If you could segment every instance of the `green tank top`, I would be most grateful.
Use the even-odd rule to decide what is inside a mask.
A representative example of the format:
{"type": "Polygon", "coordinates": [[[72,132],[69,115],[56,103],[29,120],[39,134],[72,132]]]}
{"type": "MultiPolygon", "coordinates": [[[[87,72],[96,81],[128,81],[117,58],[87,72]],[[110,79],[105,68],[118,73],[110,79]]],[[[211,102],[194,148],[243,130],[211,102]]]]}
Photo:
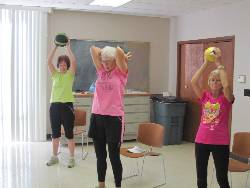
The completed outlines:
{"type": "Polygon", "coordinates": [[[65,103],[68,102],[74,102],[74,97],[72,92],[72,88],[74,80],[74,75],[69,71],[68,71],[65,73],[61,73],[57,71],[52,75],[52,82],[53,80],[52,89],[50,103],[59,102],[65,103]]]}

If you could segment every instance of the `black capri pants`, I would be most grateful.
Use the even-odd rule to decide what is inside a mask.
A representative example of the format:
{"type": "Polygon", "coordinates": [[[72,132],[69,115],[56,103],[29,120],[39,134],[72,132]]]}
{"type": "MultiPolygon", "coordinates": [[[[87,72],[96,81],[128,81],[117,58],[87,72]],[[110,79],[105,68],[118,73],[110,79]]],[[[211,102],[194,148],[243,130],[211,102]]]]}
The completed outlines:
{"type": "Polygon", "coordinates": [[[107,157],[106,144],[108,144],[108,151],[111,164],[115,181],[116,187],[121,187],[122,175],[123,167],[122,169],[122,164],[120,158],[121,132],[122,134],[122,117],[120,116],[112,116],[106,115],[92,114],[91,116],[90,123],[89,134],[88,132],[89,137],[93,138],[97,161],[97,167],[98,181],[100,182],[104,182],[105,180],[107,165],[106,159],[107,157]]]}
{"type": "Polygon", "coordinates": [[[64,103],[56,102],[55,103],[51,103],[50,110],[50,119],[52,131],[52,138],[57,138],[61,137],[61,125],[63,125],[65,133],[65,137],[68,139],[73,139],[73,135],[74,121],[75,118],[74,113],[73,103],[71,102],[64,103]]]}

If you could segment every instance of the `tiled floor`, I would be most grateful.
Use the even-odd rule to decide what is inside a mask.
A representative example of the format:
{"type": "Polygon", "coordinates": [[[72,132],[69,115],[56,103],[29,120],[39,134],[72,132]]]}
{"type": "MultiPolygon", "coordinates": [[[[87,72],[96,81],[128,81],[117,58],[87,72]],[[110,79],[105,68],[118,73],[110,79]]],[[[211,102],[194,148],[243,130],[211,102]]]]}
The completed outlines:
{"type": "MultiPolygon", "coordinates": [[[[0,188],[92,188],[97,184],[96,165],[96,160],[92,145],[90,145],[89,150],[90,153],[86,160],[81,160],[80,155],[81,151],[78,145],[76,153],[77,163],[76,167],[72,169],[68,169],[65,164],[67,157],[67,148],[63,146],[60,156],[60,162],[57,166],[47,167],[45,164],[49,158],[51,153],[51,142],[45,142],[43,143],[31,143],[13,144],[7,147],[6,145],[0,147],[0,188]]],[[[194,153],[194,145],[191,143],[184,143],[179,145],[164,146],[160,151],[162,152],[165,159],[167,182],[163,187],[170,188],[196,188],[196,177],[194,153]]],[[[134,177],[123,181],[122,186],[124,188],[148,188],[159,183],[163,180],[162,167],[161,161],[157,158],[147,158],[145,164],[144,173],[142,177],[134,177]]],[[[233,188],[244,188],[246,173],[233,173],[233,188]]],[[[122,158],[124,172],[124,176],[128,176],[137,165],[133,159],[122,158]]],[[[113,178],[110,163],[108,163],[108,169],[106,183],[108,188],[114,187],[113,178]]],[[[210,160],[208,172],[208,182],[210,182],[212,169],[212,164],[210,160]]],[[[212,188],[218,188],[217,182],[213,180],[212,188]]],[[[135,142],[128,142],[123,145],[135,145],[135,142]]]]}

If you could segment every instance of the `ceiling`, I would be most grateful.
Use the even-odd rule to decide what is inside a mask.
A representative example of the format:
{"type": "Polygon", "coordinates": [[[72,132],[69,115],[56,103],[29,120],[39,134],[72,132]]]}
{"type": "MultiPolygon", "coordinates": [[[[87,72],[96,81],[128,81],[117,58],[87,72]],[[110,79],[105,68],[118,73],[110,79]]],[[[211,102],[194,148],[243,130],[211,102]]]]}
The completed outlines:
{"type": "Polygon", "coordinates": [[[165,18],[169,17],[182,15],[191,13],[197,11],[213,8],[230,4],[234,3],[238,3],[242,1],[247,1],[245,0],[134,0],[122,6],[114,8],[109,7],[92,6],[88,4],[93,0],[0,0],[0,4],[5,5],[16,5],[42,7],[47,7],[57,9],[77,10],[84,11],[97,12],[101,12],[117,14],[136,15],[140,16],[161,17],[165,17],[165,18]]]}

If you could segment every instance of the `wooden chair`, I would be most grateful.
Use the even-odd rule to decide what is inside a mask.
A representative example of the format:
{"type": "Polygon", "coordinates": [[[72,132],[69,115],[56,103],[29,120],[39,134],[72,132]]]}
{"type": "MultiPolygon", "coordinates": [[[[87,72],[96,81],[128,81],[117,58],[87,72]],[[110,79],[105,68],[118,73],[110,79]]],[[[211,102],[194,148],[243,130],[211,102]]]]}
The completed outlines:
{"type": "MultiPolygon", "coordinates": [[[[88,137],[86,127],[86,111],[82,110],[84,109],[82,109],[78,108],[74,109],[75,119],[74,124],[74,128],[73,132],[74,136],[81,135],[81,143],[82,149],[81,147],[82,152],[82,156],[81,154],[82,160],[86,159],[88,152],[86,152],[84,153],[83,143],[84,145],[84,138],[86,138],[87,149],[88,147],[88,137]]],[[[64,135],[65,135],[65,132],[62,125],[61,130],[61,134],[64,135]]]]}
{"type": "MultiPolygon", "coordinates": [[[[229,166],[228,171],[229,169],[230,174],[233,172],[247,172],[246,184],[246,188],[247,186],[248,181],[250,166],[250,132],[239,132],[234,134],[234,138],[233,142],[232,151],[230,155],[229,166]]],[[[232,188],[232,174],[231,176],[231,188],[232,188]]]]}
{"type": "MultiPolygon", "coordinates": [[[[153,151],[153,147],[159,148],[162,147],[164,138],[164,128],[162,125],[154,123],[141,123],[138,128],[137,141],[138,142],[143,144],[147,146],[148,148],[145,152],[141,153],[132,153],[127,150],[130,148],[121,148],[120,150],[120,154],[126,157],[138,159],[139,158],[143,158],[142,166],[141,171],[141,176],[142,176],[145,158],[145,157],[150,156],[161,157],[162,159],[162,164],[164,176],[164,182],[158,185],[152,187],[158,187],[166,184],[166,180],[165,163],[164,159],[161,153],[155,152],[153,151]]],[[[139,176],[138,160],[137,162],[137,174],[129,176],[124,178],[125,179],[135,176],[139,176]]]]}
{"type": "MultiPolygon", "coordinates": [[[[234,138],[233,143],[232,150],[230,153],[229,165],[228,170],[230,172],[230,176],[231,182],[230,180],[231,188],[232,188],[232,172],[247,172],[247,176],[245,186],[247,187],[248,180],[250,168],[250,132],[239,132],[234,134],[234,138]]],[[[213,180],[214,172],[215,170],[213,166],[213,169],[212,178],[211,183],[213,180]]]]}

